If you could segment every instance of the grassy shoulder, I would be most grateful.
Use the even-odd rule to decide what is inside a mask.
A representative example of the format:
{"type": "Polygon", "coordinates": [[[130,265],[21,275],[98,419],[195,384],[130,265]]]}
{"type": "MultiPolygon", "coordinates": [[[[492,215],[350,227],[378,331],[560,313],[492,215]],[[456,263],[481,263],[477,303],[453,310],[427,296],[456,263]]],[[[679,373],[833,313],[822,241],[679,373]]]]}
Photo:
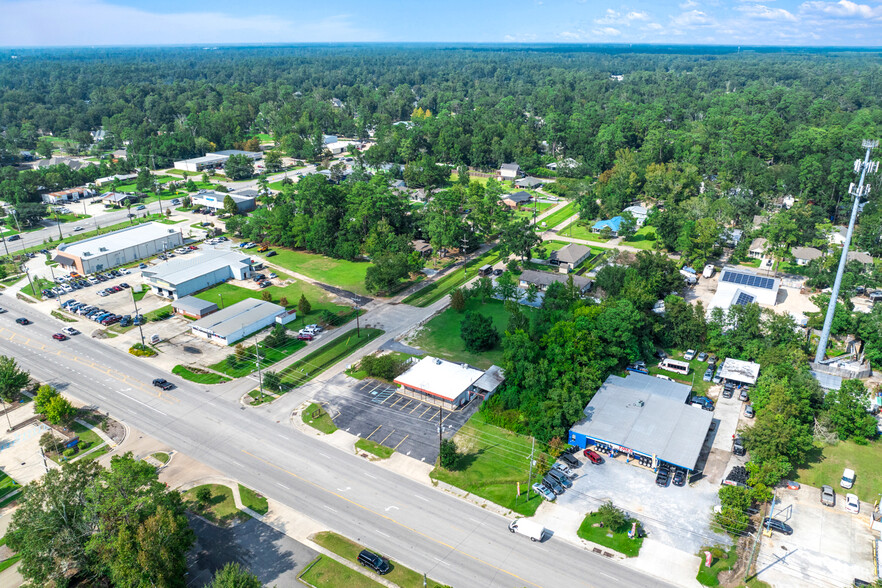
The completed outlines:
{"type": "MultiPolygon", "coordinates": [[[[325,284],[339,287],[349,291],[364,295],[368,294],[364,282],[367,269],[371,264],[365,261],[358,262],[332,258],[317,254],[304,251],[297,251],[279,247],[274,249],[276,255],[266,260],[276,265],[281,266],[291,271],[300,273],[325,284]]],[[[255,254],[264,256],[266,254],[255,254]]]]}
{"type": "Polygon", "coordinates": [[[326,411],[318,404],[312,402],[302,413],[301,418],[304,423],[326,434],[331,434],[337,430],[337,428],[333,421],[326,411]]]}
{"type": "Polygon", "coordinates": [[[360,450],[371,454],[381,459],[386,459],[390,457],[394,454],[394,449],[382,445],[373,441],[365,439],[360,439],[355,443],[355,447],[360,450]]]}
{"type": "Polygon", "coordinates": [[[717,586],[721,583],[718,578],[719,574],[725,571],[731,570],[737,562],[737,547],[733,546],[727,550],[718,547],[712,548],[708,547],[704,547],[699,551],[698,555],[701,560],[696,578],[699,583],[704,586],[717,586]],[[705,566],[705,551],[710,551],[712,555],[711,566],[709,567],[705,566]]]}
{"type": "Polygon", "coordinates": [[[279,372],[283,388],[289,388],[298,386],[308,381],[370,342],[384,333],[382,329],[368,328],[361,328],[359,336],[355,330],[343,334],[285,368],[279,372]]]}
{"type": "Polygon", "coordinates": [[[244,506],[262,515],[266,514],[268,511],[268,504],[267,499],[251,489],[239,484],[238,486],[241,500],[244,506]]]}
{"type": "Polygon", "coordinates": [[[251,518],[236,507],[232,490],[225,485],[211,484],[206,485],[198,486],[184,492],[183,499],[187,508],[211,522],[220,526],[229,526],[237,522],[251,518]],[[208,488],[211,494],[209,499],[203,503],[197,499],[200,488],[208,488]]]}
{"type": "Polygon", "coordinates": [[[425,307],[441,299],[452,291],[477,275],[477,269],[487,264],[493,264],[499,261],[500,257],[494,248],[490,251],[471,261],[464,266],[453,269],[445,276],[427,285],[404,299],[404,303],[419,307],[425,307]]]}
{"type": "Polygon", "coordinates": [[[379,588],[383,585],[352,569],[326,556],[319,556],[299,577],[302,582],[306,582],[315,588],[379,588]]]}
{"type": "Polygon", "coordinates": [[[856,494],[861,500],[872,503],[878,499],[879,488],[882,487],[882,469],[878,465],[882,459],[882,442],[874,441],[861,445],[851,441],[841,441],[834,445],[816,445],[809,455],[804,466],[799,468],[793,478],[798,482],[818,488],[826,484],[839,489],[839,481],[845,468],[853,469],[856,473],[854,486],[849,492],[856,494]]]}
{"type": "Polygon", "coordinates": [[[486,422],[481,412],[476,412],[453,438],[461,455],[454,469],[448,470],[438,466],[429,474],[432,478],[455,486],[525,516],[533,516],[543,499],[529,490],[530,455],[532,442],[529,437],[516,434],[486,422]],[[518,498],[517,489],[519,481],[522,495],[518,498]]]}
{"type": "Polygon", "coordinates": [[[576,534],[581,538],[614,550],[628,557],[636,557],[639,553],[643,541],[642,537],[629,538],[628,534],[633,521],[627,521],[617,529],[598,526],[602,520],[597,513],[591,513],[585,517],[576,534]]]}
{"type": "Polygon", "coordinates": [[[538,223],[538,226],[541,227],[542,223],[545,223],[544,229],[551,229],[565,221],[573,215],[577,213],[574,203],[568,203],[562,206],[558,206],[553,213],[538,223]]]}
{"type": "Polygon", "coordinates": [[[276,399],[277,397],[270,394],[260,392],[259,390],[254,390],[248,393],[248,395],[251,399],[248,403],[252,406],[258,406],[265,403],[270,402],[276,399]]]}
{"type": "Polygon", "coordinates": [[[181,377],[186,380],[197,383],[210,385],[222,383],[231,381],[226,377],[215,373],[205,371],[198,368],[186,367],[181,365],[177,365],[172,369],[172,373],[181,377]]]}
{"type": "MultiPolygon", "coordinates": [[[[365,548],[383,554],[370,546],[364,546],[338,534],[328,531],[316,533],[313,539],[319,545],[351,562],[356,563],[358,554],[365,548]]],[[[401,588],[423,588],[424,576],[390,559],[391,571],[383,577],[401,588]]],[[[425,585],[429,588],[446,588],[443,584],[428,578],[425,585]]]]}
{"type": "MultiPolygon", "coordinates": [[[[257,371],[256,361],[257,351],[253,344],[245,348],[245,355],[246,359],[241,361],[234,358],[235,352],[220,362],[207,366],[212,369],[225,374],[233,378],[240,378],[257,371]]],[[[290,336],[286,343],[272,348],[264,344],[260,344],[260,361],[261,369],[265,369],[305,347],[306,343],[290,336]]]]}

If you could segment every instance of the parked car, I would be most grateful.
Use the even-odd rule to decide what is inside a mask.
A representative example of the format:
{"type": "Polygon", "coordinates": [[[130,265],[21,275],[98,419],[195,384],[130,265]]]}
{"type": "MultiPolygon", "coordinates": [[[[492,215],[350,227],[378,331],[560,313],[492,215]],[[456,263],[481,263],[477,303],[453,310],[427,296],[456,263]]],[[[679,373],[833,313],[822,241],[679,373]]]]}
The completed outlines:
{"type": "Polygon", "coordinates": [[[845,499],[846,500],[845,507],[846,511],[856,514],[858,514],[860,510],[860,502],[858,498],[855,494],[847,493],[845,499]]]}
{"type": "Polygon", "coordinates": [[[697,360],[703,362],[707,361],[708,355],[706,352],[700,352],[697,356],[697,360]]]}
{"type": "MultiPolygon", "coordinates": [[[[77,226],[73,228],[74,232],[84,231],[83,227],[79,226],[77,226]]],[[[11,241],[11,238],[10,239],[11,241]]]]}
{"type": "Polygon", "coordinates": [[[553,501],[556,499],[556,495],[551,491],[540,483],[535,483],[532,487],[533,491],[542,496],[545,500],[549,501],[553,501]]]}
{"type": "Polygon", "coordinates": [[[564,493],[564,487],[553,478],[547,475],[543,478],[542,482],[546,487],[557,495],[560,495],[564,493]]]}
{"type": "Polygon", "coordinates": [[[272,284],[269,280],[265,280],[258,283],[258,284],[260,288],[265,288],[271,286],[272,284]]]}
{"type": "Polygon", "coordinates": [[[136,208],[136,210],[145,210],[146,208],[146,206],[142,204],[143,205],[138,205],[136,208]]]}
{"type": "Polygon", "coordinates": [[[21,317],[23,318],[16,318],[15,322],[21,325],[28,325],[32,323],[29,319],[25,318],[21,317]]]}
{"type": "Polygon", "coordinates": [[[705,396],[700,396],[694,395],[690,397],[690,404],[699,405],[705,410],[712,411],[714,410],[714,405],[713,401],[709,398],[705,396]]]}
{"type": "Polygon", "coordinates": [[[388,561],[379,555],[367,550],[362,550],[357,557],[357,561],[364,567],[368,567],[380,575],[384,575],[391,571],[391,566],[388,561]]]}
{"type": "Polygon", "coordinates": [[[660,349],[659,349],[655,351],[655,356],[661,360],[667,359],[669,357],[668,356],[666,352],[660,349]]]}
{"type": "Polygon", "coordinates": [[[746,452],[740,437],[735,437],[733,440],[733,448],[732,450],[734,455],[741,456],[745,455],[746,452]]]}
{"type": "Polygon", "coordinates": [[[850,489],[854,484],[855,477],[855,473],[853,469],[845,468],[840,481],[840,486],[843,488],[850,489]]]}
{"type": "Polygon", "coordinates": [[[673,485],[681,487],[685,485],[686,481],[686,471],[678,467],[674,472],[673,480],[672,481],[673,485]]]}
{"type": "Polygon", "coordinates": [[[307,333],[298,333],[296,337],[299,340],[308,341],[312,341],[315,337],[311,334],[307,333]]]}
{"type": "Polygon", "coordinates": [[[567,466],[557,461],[552,467],[552,469],[555,469],[563,473],[571,479],[575,479],[578,475],[567,466]]]}
{"type": "Polygon", "coordinates": [[[696,352],[696,351],[692,349],[688,349],[686,353],[684,355],[684,360],[689,361],[693,360],[695,358],[696,352]]]}
{"type": "Polygon", "coordinates": [[[163,390],[168,390],[173,389],[175,385],[162,378],[157,378],[152,381],[153,386],[159,387],[163,390]]]}
{"type": "Polygon", "coordinates": [[[703,381],[708,382],[712,380],[714,372],[714,370],[710,368],[708,368],[705,372],[703,376],[703,381]]]}
{"type": "Polygon", "coordinates": [[[663,465],[659,467],[656,478],[656,485],[663,487],[668,486],[670,475],[667,466],[663,465]]]}
{"type": "Polygon", "coordinates": [[[62,329],[63,333],[69,336],[73,336],[78,334],[80,333],[77,329],[70,327],[66,327],[62,329]]]}
{"type": "Polygon", "coordinates": [[[599,465],[604,462],[603,458],[596,452],[590,449],[584,449],[583,454],[592,464],[599,465]]]}
{"type": "Polygon", "coordinates": [[[830,485],[823,485],[820,490],[820,502],[826,506],[832,507],[835,506],[835,493],[830,485]]]}
{"type": "Polygon", "coordinates": [[[552,468],[549,470],[547,475],[555,479],[559,483],[566,489],[572,487],[572,483],[568,476],[559,471],[552,468]]]}
{"type": "Polygon", "coordinates": [[[268,277],[271,279],[277,278],[278,277],[276,273],[272,272],[271,272],[268,277]]]}
{"type": "Polygon", "coordinates": [[[567,454],[563,454],[558,458],[567,465],[572,468],[576,468],[580,467],[581,463],[575,458],[571,455],[567,454]]]}
{"type": "Polygon", "coordinates": [[[746,389],[742,389],[739,394],[739,400],[743,402],[745,402],[749,400],[749,395],[746,389]]]}
{"type": "Polygon", "coordinates": [[[147,268],[147,264],[143,263],[140,263],[138,267],[140,268],[138,269],[143,269],[147,268]]]}
{"type": "Polygon", "coordinates": [[[59,341],[63,341],[68,339],[68,338],[65,334],[61,333],[56,333],[52,335],[52,338],[59,341]]]}
{"type": "Polygon", "coordinates": [[[734,386],[728,383],[724,386],[724,388],[722,394],[724,398],[732,398],[734,393],[734,386]]]}
{"type": "Polygon", "coordinates": [[[276,256],[277,254],[278,253],[274,250],[270,250],[272,251],[268,251],[265,256],[268,257],[276,256]]]}
{"type": "Polygon", "coordinates": [[[746,418],[754,418],[755,414],[755,412],[751,404],[747,404],[744,409],[744,413],[743,413],[746,418]]]}
{"type": "Polygon", "coordinates": [[[769,517],[765,517],[763,520],[763,527],[767,528],[773,531],[781,533],[785,535],[792,535],[793,531],[791,527],[785,523],[776,519],[769,517]]]}

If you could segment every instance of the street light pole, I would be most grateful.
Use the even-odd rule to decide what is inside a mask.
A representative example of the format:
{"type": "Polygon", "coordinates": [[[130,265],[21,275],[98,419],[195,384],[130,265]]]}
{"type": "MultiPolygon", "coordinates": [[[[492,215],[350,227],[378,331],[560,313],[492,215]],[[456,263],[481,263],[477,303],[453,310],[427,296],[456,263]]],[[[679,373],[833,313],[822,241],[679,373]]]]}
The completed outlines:
{"type": "Polygon", "coordinates": [[[29,271],[26,266],[23,265],[27,278],[29,282],[31,290],[33,296],[36,297],[36,292],[34,288],[33,283],[29,274],[29,271]]]}
{"type": "Polygon", "coordinates": [[[12,427],[8,409],[7,409],[5,401],[0,396],[0,402],[2,402],[4,413],[6,415],[8,424],[8,428],[7,432],[11,432],[12,431],[12,427]]]}
{"type": "Polygon", "coordinates": [[[57,227],[59,231],[59,239],[63,241],[62,229],[61,231],[60,223],[57,210],[56,209],[55,214],[55,215],[57,227]]]}
{"type": "Polygon", "coordinates": [[[256,362],[256,365],[258,372],[259,389],[260,393],[260,399],[263,395],[262,374],[260,361],[259,348],[259,343],[256,336],[255,337],[256,362]]]}
{"type": "MultiPolygon", "coordinates": [[[[53,283],[57,283],[55,279],[54,272],[54,271],[51,265],[49,265],[50,273],[51,274],[53,283]]],[[[62,308],[62,304],[61,297],[59,296],[57,297],[59,305],[59,308],[62,308]]]]}
{"type": "Polygon", "coordinates": [[[142,347],[144,347],[145,343],[142,326],[142,322],[139,318],[138,310],[135,295],[134,289],[130,289],[132,295],[135,314],[133,321],[137,320],[141,341],[142,347]]]}

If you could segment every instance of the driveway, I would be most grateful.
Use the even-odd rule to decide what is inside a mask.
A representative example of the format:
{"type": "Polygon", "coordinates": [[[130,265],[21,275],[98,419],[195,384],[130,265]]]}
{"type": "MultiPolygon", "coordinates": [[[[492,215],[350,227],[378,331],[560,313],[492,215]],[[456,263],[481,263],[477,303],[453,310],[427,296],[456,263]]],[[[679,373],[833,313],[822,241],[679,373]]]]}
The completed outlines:
{"type": "Polygon", "coordinates": [[[230,529],[216,527],[199,518],[190,516],[190,524],[198,539],[188,555],[188,569],[187,586],[202,587],[210,581],[215,572],[229,562],[237,562],[257,576],[264,586],[298,586],[297,576],[302,570],[318,553],[301,543],[253,518],[230,529]]]}
{"type": "Polygon", "coordinates": [[[867,526],[867,517],[872,508],[870,504],[862,503],[860,515],[849,514],[844,508],[844,490],[836,488],[837,497],[835,507],[824,507],[819,500],[819,489],[803,485],[800,490],[778,489],[774,517],[785,522],[794,529],[790,537],[773,532],[770,538],[762,537],[755,569],[760,579],[775,586],[794,586],[837,587],[851,585],[853,578],[872,579],[873,575],[872,535],[867,526]]]}

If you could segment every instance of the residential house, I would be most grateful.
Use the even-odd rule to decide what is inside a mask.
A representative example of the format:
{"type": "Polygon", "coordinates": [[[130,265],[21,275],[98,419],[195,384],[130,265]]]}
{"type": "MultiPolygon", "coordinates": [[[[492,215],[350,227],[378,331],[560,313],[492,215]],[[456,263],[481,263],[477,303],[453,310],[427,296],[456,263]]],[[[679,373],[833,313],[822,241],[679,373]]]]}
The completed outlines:
{"type": "Polygon", "coordinates": [[[748,253],[749,257],[757,259],[761,259],[765,256],[768,243],[767,239],[763,238],[755,238],[751,243],[748,253]]]}
{"type": "Polygon", "coordinates": [[[743,236],[743,230],[736,228],[724,228],[721,233],[717,243],[727,247],[734,248],[738,246],[743,236]]]}
{"type": "Polygon", "coordinates": [[[342,101],[337,98],[332,98],[331,101],[332,105],[336,108],[342,108],[344,105],[342,101]]]}
{"type": "Polygon", "coordinates": [[[567,284],[571,277],[574,284],[582,294],[591,289],[592,281],[587,278],[576,275],[567,275],[556,273],[532,270],[524,270],[519,277],[519,287],[525,290],[531,285],[535,286],[539,291],[545,291],[553,282],[567,284]]]}
{"type": "Polygon", "coordinates": [[[791,253],[796,261],[797,265],[804,266],[809,264],[813,260],[819,259],[823,256],[823,252],[815,248],[809,247],[796,247],[791,249],[791,253]]]}
{"type": "Polygon", "coordinates": [[[598,221],[592,227],[592,232],[597,233],[601,233],[607,227],[610,229],[612,236],[617,237],[619,232],[621,229],[621,224],[623,220],[621,216],[616,216],[610,219],[598,221]]]}
{"type": "Polygon", "coordinates": [[[520,176],[521,170],[518,164],[514,163],[505,163],[507,164],[502,164],[497,173],[497,179],[501,181],[514,181],[520,176]]]}
{"type": "Polygon", "coordinates": [[[634,218],[636,222],[636,226],[639,228],[643,226],[645,222],[648,215],[648,210],[646,207],[639,205],[635,205],[627,207],[622,211],[631,213],[634,218]]]}
{"type": "Polygon", "coordinates": [[[75,159],[68,157],[51,157],[51,158],[39,160],[35,165],[36,168],[43,168],[55,165],[67,165],[72,170],[77,171],[91,165],[97,165],[96,163],[79,159],[75,159]]]}
{"type": "Polygon", "coordinates": [[[96,192],[86,187],[80,187],[46,194],[42,194],[42,201],[45,203],[54,205],[78,201],[80,198],[84,198],[94,196],[96,192]]]}
{"type": "Polygon", "coordinates": [[[763,215],[754,215],[752,221],[752,225],[754,229],[756,229],[768,223],[770,217],[763,215]]]}
{"type": "Polygon", "coordinates": [[[515,180],[515,186],[520,188],[533,189],[537,188],[543,185],[543,183],[540,179],[530,176],[529,176],[515,180]]]}
{"type": "Polygon", "coordinates": [[[571,169],[579,166],[581,164],[573,158],[567,158],[557,162],[553,162],[546,164],[546,168],[553,171],[557,171],[563,169],[571,169]]]}
{"type": "Polygon", "coordinates": [[[840,225],[838,226],[834,226],[832,231],[830,235],[828,236],[828,240],[831,244],[840,246],[844,245],[847,234],[847,227],[840,225]]]}
{"type": "Polygon", "coordinates": [[[417,240],[412,240],[413,249],[423,257],[427,257],[431,255],[433,251],[432,245],[424,240],[419,239],[417,240]]]}
{"type": "Polygon", "coordinates": [[[857,261],[865,265],[872,265],[874,260],[872,256],[866,252],[850,251],[847,254],[847,261],[857,261]]]}
{"type": "Polygon", "coordinates": [[[501,202],[511,208],[517,208],[526,203],[530,202],[532,198],[530,194],[524,191],[507,194],[501,197],[501,202]]]}
{"type": "Polygon", "coordinates": [[[551,257],[552,262],[557,261],[561,267],[565,267],[570,269],[574,269],[587,259],[591,254],[591,249],[583,245],[570,243],[565,246],[558,251],[552,252],[551,257]]]}

